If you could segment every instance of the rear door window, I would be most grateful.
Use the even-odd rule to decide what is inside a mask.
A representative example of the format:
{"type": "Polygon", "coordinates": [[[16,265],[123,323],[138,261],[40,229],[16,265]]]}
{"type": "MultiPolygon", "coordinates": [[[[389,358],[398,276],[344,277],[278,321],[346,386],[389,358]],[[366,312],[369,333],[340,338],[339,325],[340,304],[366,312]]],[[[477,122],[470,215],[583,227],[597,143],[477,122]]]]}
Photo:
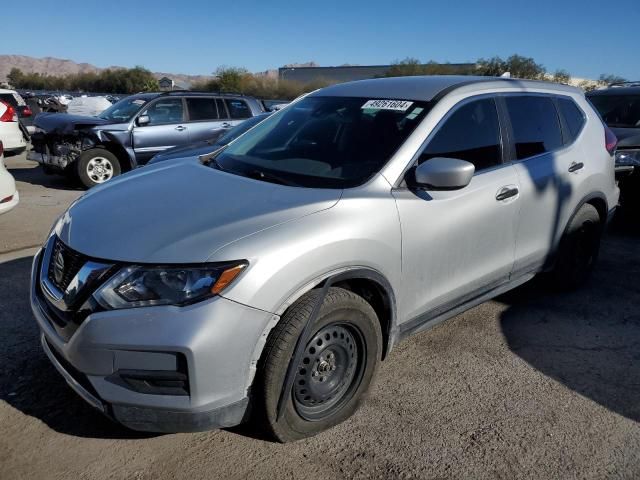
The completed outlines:
{"type": "Polygon", "coordinates": [[[501,139],[498,115],[494,99],[487,98],[469,102],[455,110],[434,135],[420,157],[420,163],[435,157],[443,157],[460,159],[473,163],[478,171],[496,166],[502,163],[501,154],[501,139]]]}
{"type": "Polygon", "coordinates": [[[215,98],[186,98],[190,121],[216,120],[219,118],[215,98]]]}
{"type": "Polygon", "coordinates": [[[562,136],[558,114],[553,101],[550,97],[529,95],[511,96],[504,97],[511,122],[517,159],[522,160],[558,149],[563,145],[562,136]]]}
{"type": "Polygon", "coordinates": [[[568,131],[565,134],[565,144],[570,144],[577,138],[585,123],[585,117],[583,112],[576,104],[573,100],[566,98],[558,98],[557,100],[560,113],[564,119],[568,131]]]}
{"type": "Polygon", "coordinates": [[[236,99],[225,99],[231,119],[243,119],[251,117],[251,112],[246,102],[242,100],[236,99]]]}

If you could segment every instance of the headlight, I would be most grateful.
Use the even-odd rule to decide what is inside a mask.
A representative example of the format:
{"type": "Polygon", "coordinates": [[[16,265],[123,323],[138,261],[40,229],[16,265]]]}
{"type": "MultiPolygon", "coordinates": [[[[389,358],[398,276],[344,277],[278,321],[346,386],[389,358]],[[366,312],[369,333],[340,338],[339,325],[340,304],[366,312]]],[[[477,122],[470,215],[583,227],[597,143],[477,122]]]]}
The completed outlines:
{"type": "Polygon", "coordinates": [[[123,269],[100,288],[94,295],[97,302],[106,309],[115,309],[162,305],[172,305],[183,306],[215,296],[236,279],[247,265],[244,261],[230,264],[203,266],[169,266],[162,267],[130,266],[123,269]]]}
{"type": "Polygon", "coordinates": [[[618,150],[615,154],[615,162],[616,166],[631,166],[640,167],[640,150],[618,150]]]}

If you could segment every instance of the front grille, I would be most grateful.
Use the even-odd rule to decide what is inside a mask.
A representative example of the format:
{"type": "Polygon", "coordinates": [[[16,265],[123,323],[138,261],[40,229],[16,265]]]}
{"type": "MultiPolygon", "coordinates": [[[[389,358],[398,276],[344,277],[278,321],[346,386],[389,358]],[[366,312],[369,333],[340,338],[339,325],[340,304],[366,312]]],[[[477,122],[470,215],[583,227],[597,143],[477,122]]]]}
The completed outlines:
{"type": "MultiPolygon", "coordinates": [[[[69,340],[82,323],[91,313],[102,310],[95,300],[90,295],[104,278],[100,278],[91,284],[87,286],[87,291],[85,295],[80,298],[81,308],[74,308],[70,310],[62,310],[56,307],[44,294],[40,280],[36,280],[34,286],[36,299],[40,309],[50,325],[55,329],[57,333],[65,342],[69,340]]],[[[44,252],[39,255],[37,262],[37,273],[43,268],[43,262],[45,257],[44,252]]],[[[54,247],[58,244],[62,245],[68,251],[77,256],[82,257],[82,255],[68,248],[57,238],[54,247]]],[[[44,266],[50,281],[55,282],[55,278],[52,279],[51,265],[44,266]]]]}
{"type": "Polygon", "coordinates": [[[54,283],[60,290],[64,292],[72,280],[87,260],[85,256],[73,250],[56,238],[51,257],[51,261],[48,268],[48,276],[50,281],[54,283]],[[61,278],[56,279],[56,262],[59,255],[61,255],[64,265],[61,278]]]}

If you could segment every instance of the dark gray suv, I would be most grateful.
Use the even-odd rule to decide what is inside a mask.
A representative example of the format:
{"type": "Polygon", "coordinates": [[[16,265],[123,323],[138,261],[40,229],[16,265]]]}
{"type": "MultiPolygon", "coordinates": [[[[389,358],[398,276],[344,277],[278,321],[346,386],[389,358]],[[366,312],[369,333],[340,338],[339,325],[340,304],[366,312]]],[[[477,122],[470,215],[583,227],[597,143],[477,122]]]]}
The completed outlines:
{"type": "Polygon", "coordinates": [[[61,172],[76,175],[87,188],[102,183],[147,161],[156,154],[167,149],[214,137],[247,119],[263,112],[264,106],[254,98],[232,94],[175,91],[163,93],[143,93],[130,96],[119,101],[96,117],[87,117],[64,114],[44,113],[38,116],[35,121],[36,130],[32,138],[33,149],[27,157],[42,164],[47,173],[61,172]]]}

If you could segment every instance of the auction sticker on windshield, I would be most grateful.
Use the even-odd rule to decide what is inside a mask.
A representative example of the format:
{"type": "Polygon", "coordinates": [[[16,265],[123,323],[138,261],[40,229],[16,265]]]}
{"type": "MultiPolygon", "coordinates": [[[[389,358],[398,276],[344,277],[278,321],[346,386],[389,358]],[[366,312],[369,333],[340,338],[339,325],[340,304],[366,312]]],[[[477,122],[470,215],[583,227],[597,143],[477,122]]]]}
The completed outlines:
{"type": "Polygon", "coordinates": [[[369,100],[363,105],[362,105],[361,109],[375,109],[384,110],[405,111],[414,103],[410,101],[394,100],[385,100],[379,99],[377,100],[369,100]]]}

